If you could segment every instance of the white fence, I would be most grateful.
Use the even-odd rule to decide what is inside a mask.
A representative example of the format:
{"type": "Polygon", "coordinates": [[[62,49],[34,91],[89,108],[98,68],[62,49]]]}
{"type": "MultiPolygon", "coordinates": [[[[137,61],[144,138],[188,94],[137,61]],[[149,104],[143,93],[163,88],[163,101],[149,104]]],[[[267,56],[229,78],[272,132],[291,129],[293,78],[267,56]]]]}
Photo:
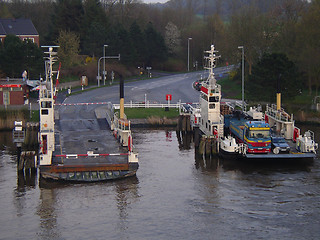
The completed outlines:
{"type": "MultiPolygon", "coordinates": [[[[163,103],[165,104],[157,103],[150,103],[149,101],[142,103],[135,103],[131,101],[130,103],[125,103],[124,106],[126,108],[163,108],[167,107],[172,108],[180,108],[183,103],[179,102],[175,104],[171,103],[163,103]]],[[[114,108],[116,109],[120,109],[120,104],[113,104],[114,108]]]]}

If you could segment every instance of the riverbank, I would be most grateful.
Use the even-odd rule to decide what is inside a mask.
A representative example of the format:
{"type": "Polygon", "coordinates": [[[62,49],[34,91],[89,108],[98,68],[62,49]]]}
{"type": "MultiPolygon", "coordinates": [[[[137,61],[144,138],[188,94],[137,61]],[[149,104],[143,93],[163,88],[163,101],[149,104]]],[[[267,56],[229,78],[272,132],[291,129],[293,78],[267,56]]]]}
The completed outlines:
{"type": "Polygon", "coordinates": [[[153,116],[154,117],[129,119],[130,120],[130,124],[132,128],[149,128],[168,127],[176,127],[178,122],[178,117],[172,118],[161,117],[157,117],[153,116]]]}
{"type": "Polygon", "coordinates": [[[23,128],[24,127],[28,127],[28,125],[32,125],[40,123],[39,122],[39,110],[31,110],[31,111],[24,106],[20,109],[0,109],[0,130],[12,130],[14,127],[14,122],[17,121],[22,121],[23,128]]]}
{"type": "MultiPolygon", "coordinates": [[[[131,122],[131,126],[134,128],[146,128],[169,127],[177,127],[179,113],[178,109],[170,109],[169,111],[165,111],[165,109],[156,109],[148,108],[134,109],[126,108],[125,112],[128,118],[131,122]]],[[[31,111],[25,108],[19,109],[0,109],[0,131],[12,130],[14,127],[14,121],[23,121],[23,127],[27,127],[28,124],[34,125],[39,123],[39,110],[33,110],[31,111]]],[[[320,125],[320,113],[312,111],[308,112],[303,111],[299,111],[293,115],[296,123],[302,124],[315,125],[320,125]]]]}

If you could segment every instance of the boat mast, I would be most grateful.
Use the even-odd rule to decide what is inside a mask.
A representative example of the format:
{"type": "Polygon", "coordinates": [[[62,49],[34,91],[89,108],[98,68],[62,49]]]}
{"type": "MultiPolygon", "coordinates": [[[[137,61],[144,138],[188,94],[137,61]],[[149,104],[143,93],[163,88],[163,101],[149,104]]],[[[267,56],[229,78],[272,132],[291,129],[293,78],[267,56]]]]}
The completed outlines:
{"type": "Polygon", "coordinates": [[[207,51],[204,52],[209,54],[207,55],[209,56],[205,56],[204,59],[207,60],[207,66],[203,67],[208,70],[209,70],[209,75],[207,81],[208,84],[211,89],[215,88],[216,82],[214,71],[214,69],[216,66],[216,59],[220,58],[222,56],[218,56],[215,54],[219,52],[217,50],[216,52],[214,45],[211,45],[211,49],[207,51]]]}
{"type": "Polygon", "coordinates": [[[49,49],[45,54],[49,55],[45,59],[45,71],[46,75],[45,80],[40,82],[39,98],[40,110],[40,131],[39,135],[40,149],[39,153],[40,157],[40,165],[51,165],[52,161],[52,154],[55,149],[54,132],[54,96],[53,79],[53,75],[56,71],[53,71],[53,65],[56,61],[57,52],[54,52],[54,48],[56,48],[59,46],[42,46],[49,49]]]}

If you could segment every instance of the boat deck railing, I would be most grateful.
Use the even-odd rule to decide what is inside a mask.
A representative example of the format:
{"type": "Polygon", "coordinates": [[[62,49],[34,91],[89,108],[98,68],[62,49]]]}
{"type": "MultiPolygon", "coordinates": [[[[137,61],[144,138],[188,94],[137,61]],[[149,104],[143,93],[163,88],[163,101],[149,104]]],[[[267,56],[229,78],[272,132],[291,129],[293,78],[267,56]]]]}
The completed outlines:
{"type": "Polygon", "coordinates": [[[114,124],[115,128],[116,128],[123,131],[126,130],[130,131],[131,129],[130,124],[130,120],[127,120],[126,117],[124,119],[120,119],[118,116],[118,112],[117,111],[114,115],[114,124]]]}
{"type": "Polygon", "coordinates": [[[245,155],[247,150],[247,145],[243,143],[239,143],[238,146],[239,144],[238,149],[239,154],[245,155]]]}
{"type": "Polygon", "coordinates": [[[275,119],[279,121],[288,122],[292,122],[293,120],[293,114],[289,115],[290,114],[286,113],[284,109],[282,108],[279,110],[277,110],[277,108],[275,104],[270,105],[272,106],[267,105],[266,108],[266,114],[267,114],[275,119]]]}

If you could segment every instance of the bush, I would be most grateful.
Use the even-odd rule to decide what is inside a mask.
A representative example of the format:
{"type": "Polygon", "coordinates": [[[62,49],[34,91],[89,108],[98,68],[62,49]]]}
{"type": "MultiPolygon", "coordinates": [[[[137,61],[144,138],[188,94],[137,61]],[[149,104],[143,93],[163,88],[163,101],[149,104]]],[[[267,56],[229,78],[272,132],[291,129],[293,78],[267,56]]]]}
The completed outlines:
{"type": "Polygon", "coordinates": [[[184,62],[183,61],[179,59],[169,58],[164,64],[163,66],[163,70],[167,71],[178,72],[186,70],[186,66],[184,62]]]}
{"type": "MultiPolygon", "coordinates": [[[[92,62],[85,64],[72,67],[65,69],[64,70],[62,65],[61,76],[61,82],[74,81],[78,80],[83,76],[87,76],[89,84],[90,83],[96,83],[97,71],[97,61],[92,61],[92,62]]],[[[124,78],[125,78],[137,75],[139,74],[138,68],[130,67],[129,68],[117,62],[112,62],[108,61],[106,63],[107,79],[111,80],[111,71],[114,71],[115,75],[115,78],[119,78],[120,73],[124,78]]],[[[103,65],[101,60],[100,69],[100,73],[102,77],[103,65]]]]}

